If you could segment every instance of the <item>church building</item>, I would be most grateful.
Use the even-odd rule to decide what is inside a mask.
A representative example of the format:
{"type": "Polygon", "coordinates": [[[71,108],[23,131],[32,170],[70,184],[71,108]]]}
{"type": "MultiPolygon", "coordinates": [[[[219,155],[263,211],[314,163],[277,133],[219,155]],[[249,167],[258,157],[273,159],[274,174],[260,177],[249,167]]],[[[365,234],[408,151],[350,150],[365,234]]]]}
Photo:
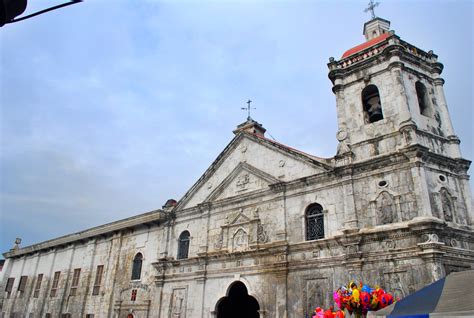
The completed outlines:
{"type": "Polygon", "coordinates": [[[471,162],[461,157],[460,142],[453,129],[443,89],[442,66],[434,52],[421,49],[403,40],[391,30],[389,21],[375,17],[363,25],[365,42],[346,51],[339,59],[329,57],[328,70],[336,101],[339,145],[335,157],[322,158],[291,148],[266,137],[264,126],[250,117],[234,130],[234,137],[205,172],[178,202],[170,199],[159,209],[26,247],[17,247],[3,254],[6,259],[0,278],[0,317],[93,318],[109,317],[128,318],[194,318],[201,317],[224,318],[298,318],[310,316],[316,306],[326,307],[333,305],[332,292],[351,281],[380,286],[401,298],[452,272],[474,269],[474,233],[468,170],[471,162]]]}

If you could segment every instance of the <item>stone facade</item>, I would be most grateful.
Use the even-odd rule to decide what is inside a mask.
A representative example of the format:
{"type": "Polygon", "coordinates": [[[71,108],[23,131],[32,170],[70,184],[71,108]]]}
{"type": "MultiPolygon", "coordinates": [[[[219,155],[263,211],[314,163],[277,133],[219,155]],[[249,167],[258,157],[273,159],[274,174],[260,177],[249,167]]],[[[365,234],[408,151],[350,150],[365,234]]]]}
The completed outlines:
{"type": "Polygon", "coordinates": [[[339,148],[336,157],[326,159],[315,157],[265,138],[265,128],[250,118],[236,128],[234,138],[191,189],[177,202],[171,200],[161,209],[24,248],[14,249],[4,254],[6,261],[0,277],[0,310],[4,317],[160,317],[166,318],[224,317],[230,309],[241,310],[236,304],[245,303],[245,317],[304,317],[317,305],[328,307],[332,302],[332,291],[351,280],[380,285],[400,298],[451,272],[474,268],[474,242],[470,191],[467,172],[470,162],[461,157],[458,138],[454,134],[443,92],[442,67],[433,51],[427,53],[403,41],[389,30],[389,21],[377,18],[365,24],[367,42],[346,52],[340,60],[331,59],[328,65],[337,107],[339,148]]]}

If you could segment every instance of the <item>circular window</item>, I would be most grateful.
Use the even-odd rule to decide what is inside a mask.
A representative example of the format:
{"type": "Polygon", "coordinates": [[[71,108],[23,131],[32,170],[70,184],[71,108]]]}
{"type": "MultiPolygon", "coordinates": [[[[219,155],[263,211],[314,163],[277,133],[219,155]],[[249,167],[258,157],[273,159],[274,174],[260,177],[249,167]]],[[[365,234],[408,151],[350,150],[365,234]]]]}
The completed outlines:
{"type": "Polygon", "coordinates": [[[386,187],[388,186],[388,182],[384,180],[380,181],[378,183],[379,188],[380,187],[386,187]]]}
{"type": "Polygon", "coordinates": [[[439,181],[444,182],[442,183],[446,182],[447,178],[446,180],[446,176],[442,175],[439,175],[438,177],[439,181]]]}

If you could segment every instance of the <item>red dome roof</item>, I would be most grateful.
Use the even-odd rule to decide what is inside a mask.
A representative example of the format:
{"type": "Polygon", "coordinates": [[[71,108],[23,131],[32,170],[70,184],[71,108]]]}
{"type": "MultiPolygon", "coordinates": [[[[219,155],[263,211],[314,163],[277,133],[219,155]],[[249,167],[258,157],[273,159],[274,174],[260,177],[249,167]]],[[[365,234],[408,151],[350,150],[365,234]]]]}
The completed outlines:
{"type": "Polygon", "coordinates": [[[363,43],[348,50],[342,55],[342,59],[361,51],[376,44],[381,42],[387,38],[392,34],[389,33],[385,33],[381,35],[368,41],[363,43]]]}

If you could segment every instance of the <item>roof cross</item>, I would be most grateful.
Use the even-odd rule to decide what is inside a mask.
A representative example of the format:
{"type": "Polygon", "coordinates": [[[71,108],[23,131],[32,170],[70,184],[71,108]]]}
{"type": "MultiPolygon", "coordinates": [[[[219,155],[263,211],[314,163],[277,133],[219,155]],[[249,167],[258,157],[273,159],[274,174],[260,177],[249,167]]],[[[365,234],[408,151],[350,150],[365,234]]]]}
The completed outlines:
{"type": "Polygon", "coordinates": [[[251,108],[250,104],[251,104],[252,101],[249,99],[247,102],[248,106],[247,107],[243,107],[240,109],[245,110],[249,111],[248,112],[248,116],[247,120],[250,120],[251,118],[250,113],[251,109],[257,109],[255,108],[251,108]]]}
{"type": "Polygon", "coordinates": [[[379,4],[379,2],[375,2],[374,4],[373,0],[370,0],[368,4],[368,7],[363,11],[366,12],[371,11],[372,17],[372,19],[375,19],[376,17],[374,12],[374,8],[378,6],[379,4]]]}

